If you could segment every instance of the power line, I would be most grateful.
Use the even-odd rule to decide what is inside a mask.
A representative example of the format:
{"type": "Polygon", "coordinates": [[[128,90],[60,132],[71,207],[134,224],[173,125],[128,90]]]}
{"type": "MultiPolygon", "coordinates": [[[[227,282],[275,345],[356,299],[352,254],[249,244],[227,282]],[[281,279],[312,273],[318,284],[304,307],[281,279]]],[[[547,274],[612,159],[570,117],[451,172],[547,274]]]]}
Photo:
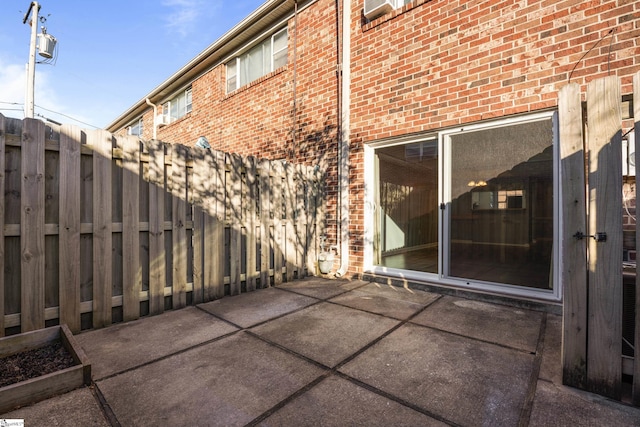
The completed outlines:
{"type": "MultiPolygon", "coordinates": [[[[100,127],[85,122],[68,115],[52,110],[46,108],[35,104],[36,107],[49,112],[65,117],[74,121],[91,127],[97,129],[100,127]]],[[[0,104],[17,105],[24,105],[23,103],[11,102],[0,101],[0,104]]],[[[23,111],[21,109],[0,108],[0,110],[11,111],[23,111]]],[[[40,115],[40,117],[46,117],[40,115]]]]}

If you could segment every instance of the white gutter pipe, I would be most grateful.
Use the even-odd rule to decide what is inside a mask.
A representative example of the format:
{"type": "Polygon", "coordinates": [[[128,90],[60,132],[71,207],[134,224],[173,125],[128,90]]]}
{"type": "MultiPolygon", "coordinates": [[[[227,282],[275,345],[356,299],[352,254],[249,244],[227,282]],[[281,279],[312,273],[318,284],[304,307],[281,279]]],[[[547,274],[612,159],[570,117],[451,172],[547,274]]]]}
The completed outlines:
{"type": "Polygon", "coordinates": [[[341,84],[341,94],[340,143],[338,163],[339,187],[340,243],[341,248],[340,253],[341,264],[339,269],[335,272],[335,277],[341,277],[345,275],[349,266],[349,227],[350,223],[349,212],[349,164],[350,142],[350,85],[351,81],[350,74],[351,40],[350,28],[351,14],[351,0],[343,0],[342,21],[342,47],[341,70],[342,75],[341,84]]]}
{"type": "Polygon", "coordinates": [[[153,108],[153,135],[152,139],[155,140],[157,139],[157,122],[156,124],[157,118],[157,106],[151,102],[148,96],[145,100],[146,103],[153,108]]]}

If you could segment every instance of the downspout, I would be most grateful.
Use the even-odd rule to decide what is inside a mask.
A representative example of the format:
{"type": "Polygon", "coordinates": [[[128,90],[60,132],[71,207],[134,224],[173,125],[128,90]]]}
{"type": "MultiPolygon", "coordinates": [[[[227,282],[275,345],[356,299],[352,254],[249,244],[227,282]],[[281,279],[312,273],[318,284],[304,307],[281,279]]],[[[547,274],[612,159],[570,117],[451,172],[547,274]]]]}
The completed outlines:
{"type": "Polygon", "coordinates": [[[157,138],[157,126],[156,122],[157,118],[157,106],[151,102],[149,98],[146,98],[145,100],[147,104],[153,108],[153,138],[151,139],[156,140],[157,138]]]}
{"type": "Polygon", "coordinates": [[[350,69],[351,35],[350,29],[351,13],[351,0],[342,0],[342,31],[341,74],[340,126],[340,136],[338,159],[339,197],[340,233],[340,254],[341,264],[334,276],[339,277],[344,276],[348,270],[349,264],[349,227],[350,223],[349,212],[349,164],[350,142],[350,69]]]}

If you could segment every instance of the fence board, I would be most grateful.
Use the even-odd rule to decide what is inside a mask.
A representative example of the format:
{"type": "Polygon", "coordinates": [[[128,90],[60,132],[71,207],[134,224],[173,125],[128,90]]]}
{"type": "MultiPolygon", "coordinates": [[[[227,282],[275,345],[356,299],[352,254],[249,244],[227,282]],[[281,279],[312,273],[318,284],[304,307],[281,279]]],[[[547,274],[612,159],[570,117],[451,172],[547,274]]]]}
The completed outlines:
{"type": "Polygon", "coordinates": [[[284,174],[282,162],[275,162],[272,166],[273,175],[272,180],[273,189],[272,196],[272,208],[274,213],[273,226],[273,255],[274,259],[273,264],[274,272],[273,276],[275,286],[282,284],[283,280],[283,272],[282,274],[285,239],[285,232],[283,228],[283,208],[283,188],[284,174]]]}
{"type": "MultiPolygon", "coordinates": [[[[5,324],[4,320],[5,314],[5,255],[5,240],[4,236],[5,214],[5,203],[0,201],[0,337],[3,337],[5,332],[5,324]]],[[[5,125],[6,121],[4,116],[0,113],[0,195],[2,198],[0,200],[4,200],[5,188],[5,171],[6,167],[5,150],[6,134],[5,125]]]]}
{"type": "Polygon", "coordinates": [[[94,153],[93,158],[93,287],[93,327],[98,328],[111,324],[112,316],[112,232],[112,135],[103,130],[97,130],[90,133],[89,143],[93,146],[94,153]]]}
{"type": "Polygon", "coordinates": [[[173,309],[186,307],[187,281],[187,239],[186,234],[187,210],[187,170],[186,166],[188,151],[186,147],[182,145],[177,144],[172,146],[172,178],[173,228],[172,232],[173,248],[173,309]]]}
{"type": "Polygon", "coordinates": [[[32,119],[23,120],[21,156],[22,185],[21,190],[21,316],[21,331],[25,332],[45,327],[44,311],[45,307],[45,267],[44,202],[45,188],[44,137],[45,127],[43,121],[32,119]]]}
{"type": "Polygon", "coordinates": [[[192,182],[193,208],[193,232],[192,236],[193,254],[193,301],[195,305],[204,302],[204,261],[204,218],[205,212],[203,208],[204,199],[203,195],[208,177],[208,172],[205,168],[204,156],[206,151],[202,150],[193,150],[193,178],[192,182]]]}
{"type": "Polygon", "coordinates": [[[586,383],[587,339],[587,270],[586,241],[573,238],[577,230],[586,233],[586,207],[585,196],[583,128],[580,87],[576,82],[565,86],[559,92],[559,119],[561,166],[562,197],[561,205],[563,221],[563,229],[561,233],[563,244],[562,248],[563,268],[561,275],[564,286],[564,297],[565,301],[563,321],[563,382],[574,387],[584,387],[586,383]]]}
{"type": "Polygon", "coordinates": [[[123,275],[123,321],[130,321],[140,317],[140,293],[142,289],[142,268],[140,262],[140,233],[139,229],[140,215],[140,141],[135,137],[124,138],[123,145],[122,210],[123,232],[122,231],[123,275]]]}
{"type": "Polygon", "coordinates": [[[270,202],[271,196],[270,163],[266,160],[260,160],[258,164],[259,195],[260,245],[260,287],[265,288],[270,286],[270,276],[269,272],[270,268],[271,244],[270,220],[271,208],[270,202]]]}
{"type": "Polygon", "coordinates": [[[295,166],[288,162],[283,165],[285,177],[283,183],[284,187],[283,190],[287,196],[283,198],[285,223],[284,227],[285,237],[285,253],[286,281],[289,282],[293,280],[295,276],[295,267],[297,258],[296,239],[296,224],[297,216],[296,212],[297,202],[297,194],[295,180],[295,166]]]}
{"type": "Polygon", "coordinates": [[[161,141],[154,140],[149,143],[149,314],[158,314],[164,312],[164,289],[166,281],[166,271],[164,229],[164,197],[165,169],[164,164],[165,160],[164,145],[161,141]]]}
{"type": "Polygon", "coordinates": [[[243,204],[241,199],[242,183],[242,173],[241,175],[242,162],[240,157],[234,154],[229,154],[227,157],[227,163],[230,168],[228,175],[229,179],[227,186],[229,197],[227,198],[225,222],[229,224],[230,230],[229,251],[230,257],[229,261],[230,267],[229,273],[230,291],[230,295],[238,295],[241,291],[241,273],[242,255],[241,244],[243,217],[243,204]]]}
{"type": "Polygon", "coordinates": [[[258,277],[259,277],[256,266],[257,260],[257,241],[256,218],[256,203],[258,203],[257,177],[256,162],[254,157],[249,157],[245,159],[244,166],[246,173],[245,188],[247,189],[243,193],[243,198],[246,204],[246,285],[247,291],[252,291],[256,289],[258,277]]]}
{"type": "Polygon", "coordinates": [[[306,251],[307,231],[306,224],[308,220],[306,205],[306,202],[308,195],[305,189],[305,179],[307,167],[300,165],[296,165],[296,186],[295,190],[296,196],[296,243],[298,278],[302,278],[307,275],[305,265],[306,267],[307,255],[306,251]]]}
{"type": "Polygon", "coordinates": [[[621,153],[621,113],[620,109],[621,91],[618,77],[613,76],[591,81],[587,88],[587,114],[589,126],[588,138],[589,156],[589,234],[593,235],[599,232],[607,232],[606,242],[601,243],[589,238],[589,272],[587,362],[588,389],[600,394],[617,399],[621,397],[621,388],[622,286],[622,186],[621,153]]]}
{"type": "MultiPolygon", "coordinates": [[[[633,405],[640,406],[640,310],[640,265],[636,260],[636,289],[635,294],[636,298],[635,303],[635,340],[633,382],[633,405]]],[[[640,147],[640,71],[633,76],[634,122],[634,128],[635,144],[634,153],[637,166],[637,160],[640,147]]],[[[636,220],[636,248],[640,249],[640,223],[636,220]]],[[[638,184],[636,180],[636,202],[638,199],[638,184]]],[[[636,219],[638,214],[638,211],[636,207],[636,219]]]]}
{"type": "Polygon", "coordinates": [[[81,151],[82,131],[78,127],[66,125],[61,128],[60,139],[60,173],[59,190],[60,200],[59,207],[60,211],[59,218],[60,223],[59,232],[59,310],[60,324],[66,324],[73,333],[79,332],[81,328],[80,315],[80,234],[81,224],[80,215],[81,197],[80,185],[81,167],[81,151]]]}

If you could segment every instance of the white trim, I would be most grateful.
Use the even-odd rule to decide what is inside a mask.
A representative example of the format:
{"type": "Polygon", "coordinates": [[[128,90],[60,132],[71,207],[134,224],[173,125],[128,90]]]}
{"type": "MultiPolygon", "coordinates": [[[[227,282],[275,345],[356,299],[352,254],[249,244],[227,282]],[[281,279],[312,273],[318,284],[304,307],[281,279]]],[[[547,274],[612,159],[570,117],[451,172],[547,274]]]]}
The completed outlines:
{"type": "Polygon", "coordinates": [[[562,286],[560,278],[562,245],[559,232],[561,224],[559,201],[560,193],[560,181],[559,146],[557,126],[557,112],[552,110],[487,121],[408,137],[402,137],[395,140],[378,141],[364,145],[365,195],[364,238],[365,242],[363,272],[457,288],[551,302],[562,301],[562,286]],[[450,142],[445,143],[446,139],[454,134],[546,120],[552,119],[553,137],[553,173],[554,207],[553,254],[552,258],[553,270],[553,290],[531,288],[515,285],[476,281],[445,276],[443,272],[448,271],[448,257],[444,256],[446,247],[445,240],[449,238],[450,232],[446,215],[451,197],[450,180],[449,172],[451,167],[450,142]],[[374,227],[375,213],[374,187],[376,180],[374,166],[376,148],[407,144],[431,139],[437,135],[439,159],[438,184],[439,204],[444,204],[445,210],[440,209],[438,232],[439,238],[438,256],[439,266],[437,274],[408,270],[404,270],[374,265],[374,227]]]}

